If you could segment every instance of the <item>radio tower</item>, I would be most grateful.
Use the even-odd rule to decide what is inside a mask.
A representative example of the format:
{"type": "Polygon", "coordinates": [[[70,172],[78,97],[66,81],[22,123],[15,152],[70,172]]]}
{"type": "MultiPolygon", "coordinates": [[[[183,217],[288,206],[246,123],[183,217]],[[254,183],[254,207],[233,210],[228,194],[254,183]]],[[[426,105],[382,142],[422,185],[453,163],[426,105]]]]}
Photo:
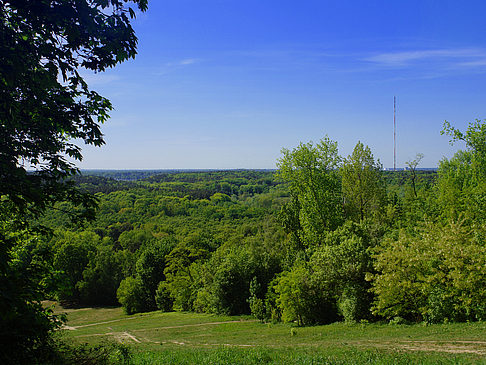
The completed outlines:
{"type": "Polygon", "coordinates": [[[394,171],[396,171],[396,98],[394,95],[394,114],[393,118],[394,124],[394,171]]]}

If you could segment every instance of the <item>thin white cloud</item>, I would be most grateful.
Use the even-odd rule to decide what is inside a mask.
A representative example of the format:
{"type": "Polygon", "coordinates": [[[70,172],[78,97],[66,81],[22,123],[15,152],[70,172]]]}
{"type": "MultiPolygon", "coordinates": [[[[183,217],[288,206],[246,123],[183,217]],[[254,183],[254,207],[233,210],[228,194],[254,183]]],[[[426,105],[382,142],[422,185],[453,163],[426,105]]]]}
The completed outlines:
{"type": "Polygon", "coordinates": [[[486,66],[486,56],[485,58],[474,61],[465,62],[459,63],[459,66],[470,67],[481,67],[486,66]]]}
{"type": "Polygon", "coordinates": [[[180,69],[197,63],[201,61],[200,59],[196,58],[188,58],[180,60],[168,62],[163,65],[159,68],[159,70],[154,73],[157,76],[163,76],[173,72],[180,69]]]}
{"type": "Polygon", "coordinates": [[[179,65],[190,65],[198,62],[198,59],[192,58],[188,58],[190,59],[184,59],[179,62],[179,65]]]}
{"type": "Polygon", "coordinates": [[[424,50],[390,52],[382,53],[367,57],[362,60],[373,63],[377,65],[388,67],[406,67],[410,65],[414,62],[423,61],[445,64],[449,64],[449,66],[456,65],[483,66],[483,64],[486,59],[486,51],[482,49],[477,49],[462,48],[458,49],[446,49],[424,50]]]}
{"type": "Polygon", "coordinates": [[[201,60],[197,58],[186,58],[181,60],[168,62],[164,65],[167,67],[169,67],[176,68],[182,66],[186,66],[198,63],[201,60]]]}

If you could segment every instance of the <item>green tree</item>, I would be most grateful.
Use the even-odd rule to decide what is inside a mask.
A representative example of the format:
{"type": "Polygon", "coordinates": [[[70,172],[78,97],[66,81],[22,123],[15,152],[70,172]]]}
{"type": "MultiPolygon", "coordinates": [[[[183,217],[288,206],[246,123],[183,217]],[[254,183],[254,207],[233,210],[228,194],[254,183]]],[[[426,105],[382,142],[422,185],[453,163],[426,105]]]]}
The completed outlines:
{"type": "Polygon", "coordinates": [[[51,331],[61,323],[59,317],[53,315],[50,309],[43,307],[41,302],[52,288],[46,284],[56,279],[54,271],[50,263],[52,262],[50,253],[40,249],[39,242],[42,238],[26,229],[21,229],[16,226],[11,226],[12,222],[2,219],[0,223],[1,251],[5,250],[6,246],[10,247],[8,253],[9,261],[1,261],[0,274],[0,363],[8,364],[29,363],[37,363],[49,348],[51,331]]]}
{"type": "Polygon", "coordinates": [[[258,281],[259,285],[258,290],[251,294],[263,298],[270,280],[280,271],[278,253],[273,252],[265,247],[260,237],[249,237],[247,239],[224,245],[217,249],[208,261],[199,269],[202,273],[201,278],[203,285],[198,291],[194,306],[199,310],[233,315],[238,314],[250,314],[250,308],[248,300],[250,296],[250,283],[252,279],[258,281]]]}
{"type": "Polygon", "coordinates": [[[101,244],[101,238],[96,234],[89,231],[74,232],[66,231],[56,231],[55,235],[51,241],[52,249],[54,251],[53,264],[54,269],[60,272],[59,278],[62,280],[62,285],[56,290],[57,298],[66,305],[80,304],[80,294],[77,285],[83,278],[83,273],[90,261],[90,258],[95,255],[96,247],[101,244]]]}
{"type": "Polygon", "coordinates": [[[458,151],[450,160],[445,158],[439,162],[438,181],[437,180],[438,189],[438,200],[445,218],[456,220],[463,217],[467,219],[470,224],[483,223],[486,221],[486,121],[475,120],[477,121],[470,123],[467,129],[464,133],[454,128],[447,122],[444,123],[444,128],[442,133],[451,136],[451,143],[461,141],[465,143],[467,149],[458,151]]]}
{"type": "Polygon", "coordinates": [[[281,150],[283,155],[277,162],[278,171],[277,176],[289,184],[289,188],[294,199],[281,213],[288,216],[288,218],[282,217],[284,222],[288,222],[287,229],[303,229],[299,233],[304,244],[308,245],[317,244],[322,240],[326,232],[336,229],[343,221],[341,186],[338,170],[341,160],[338,154],[337,143],[326,137],[315,145],[311,142],[300,145],[291,151],[286,149],[281,150]],[[295,217],[298,213],[300,225],[296,224],[295,217]]]}
{"type": "Polygon", "coordinates": [[[136,230],[124,231],[118,236],[118,241],[121,247],[130,251],[131,252],[136,252],[139,248],[149,244],[150,242],[155,240],[153,235],[149,231],[142,229],[134,229],[136,230]]]}
{"type": "Polygon", "coordinates": [[[140,280],[143,288],[147,294],[144,298],[147,298],[147,302],[145,305],[145,311],[150,310],[155,310],[157,307],[155,301],[155,294],[160,282],[165,280],[164,270],[166,265],[166,258],[173,246],[173,242],[169,239],[156,242],[152,245],[145,248],[138,259],[136,265],[136,278],[140,280]]]}
{"type": "Polygon", "coordinates": [[[197,294],[197,286],[199,275],[197,271],[197,265],[193,265],[195,262],[207,259],[209,255],[208,250],[192,246],[189,244],[181,244],[174,248],[166,257],[166,267],[164,271],[165,276],[164,287],[173,300],[173,305],[175,310],[189,311],[193,309],[193,303],[197,294]]]}
{"type": "Polygon", "coordinates": [[[348,220],[343,226],[328,234],[322,245],[316,249],[309,262],[313,272],[313,279],[318,287],[330,298],[335,298],[337,306],[341,314],[348,323],[370,318],[370,306],[372,298],[369,293],[370,285],[365,279],[366,273],[372,272],[372,262],[369,251],[371,240],[367,230],[361,225],[348,220]]]}
{"type": "Polygon", "coordinates": [[[379,161],[375,161],[373,156],[369,147],[360,142],[358,142],[350,156],[345,160],[341,169],[342,181],[342,186],[347,216],[356,221],[362,221],[366,218],[371,218],[378,215],[383,207],[386,196],[385,185],[381,175],[382,168],[379,161]]]}
{"type": "Polygon", "coordinates": [[[312,269],[307,265],[300,263],[293,267],[290,271],[283,272],[279,277],[274,289],[278,296],[276,302],[281,311],[282,320],[288,322],[297,321],[298,325],[326,324],[338,320],[336,304],[336,300],[334,296],[329,296],[329,291],[323,291],[321,285],[314,280],[312,269]]]}
{"type": "MultiPolygon", "coordinates": [[[[91,196],[80,193],[66,177],[76,174],[77,168],[67,159],[82,160],[81,149],[71,141],[77,139],[96,146],[104,144],[99,125],[108,119],[108,113],[112,107],[109,101],[90,89],[78,71],[81,67],[87,70],[102,71],[136,55],[137,40],[130,25],[130,18],[136,15],[122,0],[92,1],[6,1],[0,6],[0,81],[2,85],[0,95],[0,194],[12,201],[19,212],[39,212],[54,202],[67,199],[91,207],[93,202],[91,196]],[[26,172],[29,167],[37,170],[34,174],[26,172]]],[[[147,0],[132,0],[143,11],[147,6],[147,0]]]]}
{"type": "Polygon", "coordinates": [[[263,299],[259,298],[257,294],[261,291],[260,288],[261,287],[255,276],[250,282],[250,289],[249,287],[250,297],[249,296],[248,301],[250,308],[251,314],[258,319],[263,323],[263,322],[266,317],[265,304],[263,299]]]}
{"type": "Polygon", "coordinates": [[[463,141],[466,145],[467,150],[473,151],[475,154],[474,164],[478,173],[483,176],[486,175],[486,121],[482,121],[477,118],[474,122],[470,122],[465,132],[462,132],[449,124],[451,123],[444,121],[444,127],[440,134],[445,134],[451,136],[450,142],[451,144],[457,141],[463,141]]]}
{"type": "Polygon", "coordinates": [[[486,275],[483,268],[486,264],[486,250],[484,246],[484,228],[471,229],[462,222],[451,222],[447,224],[438,224],[428,223],[416,228],[415,232],[401,231],[398,240],[386,239],[377,252],[375,259],[376,275],[370,277],[373,282],[373,290],[376,295],[373,312],[387,318],[398,316],[415,321],[441,322],[445,320],[459,321],[484,319],[486,315],[486,275]]]}
{"type": "MultiPolygon", "coordinates": [[[[7,220],[16,220],[17,226],[7,226],[15,230],[25,225],[27,216],[31,214],[37,217],[48,207],[59,201],[68,200],[74,206],[83,205],[84,211],[71,210],[68,214],[92,217],[95,200],[91,195],[81,193],[68,178],[77,172],[75,165],[68,159],[82,160],[81,150],[72,140],[77,139],[96,146],[103,145],[103,140],[99,125],[107,120],[111,105],[108,100],[89,88],[78,70],[82,68],[94,71],[102,71],[136,55],[137,40],[129,22],[136,14],[124,0],[110,0],[22,1],[5,0],[0,7],[0,211],[9,213],[0,217],[7,220]]],[[[40,305],[26,305],[38,299],[38,288],[34,286],[21,293],[17,291],[8,292],[4,289],[0,299],[2,308],[0,342],[0,354],[2,363],[11,363],[8,353],[22,356],[28,363],[39,344],[40,334],[33,336],[29,329],[5,319],[15,317],[47,318],[40,305]],[[25,331],[25,337],[17,342],[8,339],[14,323],[16,332],[25,331]],[[22,301],[27,304],[21,308],[17,306],[22,301]]],[[[9,275],[19,274],[8,270],[13,259],[14,245],[21,243],[11,239],[8,232],[2,231],[0,237],[0,267],[2,280],[0,288],[8,288],[9,275]]],[[[133,0],[132,4],[144,11],[147,7],[147,0],[133,0]]],[[[49,325],[42,328],[44,336],[49,325]]]]}
{"type": "Polygon", "coordinates": [[[124,310],[128,315],[133,314],[150,310],[147,308],[147,304],[150,300],[147,296],[147,292],[144,287],[143,283],[140,278],[128,277],[121,281],[119,288],[117,290],[117,298],[124,310]]]}
{"type": "Polygon", "coordinates": [[[413,191],[415,197],[417,197],[417,191],[416,187],[417,179],[417,172],[416,170],[417,168],[424,156],[422,153],[418,153],[414,159],[406,162],[406,164],[408,168],[410,173],[410,177],[413,191]]]}
{"type": "Polygon", "coordinates": [[[83,304],[92,305],[118,305],[116,293],[120,283],[124,278],[123,266],[124,252],[122,251],[115,252],[111,245],[104,244],[97,246],[96,254],[92,256],[90,262],[83,272],[83,279],[76,284],[80,294],[80,300],[83,304]]]}
{"type": "Polygon", "coordinates": [[[171,311],[173,308],[173,300],[167,290],[164,281],[161,281],[159,284],[155,294],[155,301],[158,309],[163,311],[166,312],[171,311]]]}
{"type": "Polygon", "coordinates": [[[403,226],[413,227],[418,224],[421,224],[424,220],[435,219],[440,213],[441,208],[437,203],[437,189],[433,188],[436,181],[434,177],[438,176],[431,172],[418,172],[417,168],[423,158],[423,154],[418,153],[415,158],[406,162],[408,169],[408,181],[404,185],[403,194],[400,195],[399,215],[401,219],[395,219],[395,226],[403,226]]]}
{"type": "Polygon", "coordinates": [[[294,245],[297,250],[301,250],[305,248],[303,242],[303,236],[302,238],[303,231],[302,226],[300,220],[300,204],[298,198],[294,195],[290,196],[290,200],[283,204],[277,216],[285,231],[289,236],[290,240],[294,245]]]}

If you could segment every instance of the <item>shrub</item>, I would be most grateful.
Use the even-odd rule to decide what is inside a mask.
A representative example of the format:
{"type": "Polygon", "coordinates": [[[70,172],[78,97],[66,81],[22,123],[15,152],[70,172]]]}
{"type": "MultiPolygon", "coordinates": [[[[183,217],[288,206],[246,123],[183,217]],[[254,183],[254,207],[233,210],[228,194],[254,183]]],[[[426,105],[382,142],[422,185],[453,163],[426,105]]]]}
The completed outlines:
{"type": "Polygon", "coordinates": [[[344,288],[338,301],[338,306],[339,312],[346,322],[356,322],[360,320],[365,320],[369,315],[369,294],[366,289],[360,286],[351,286],[351,285],[344,288]]]}
{"type": "Polygon", "coordinates": [[[121,283],[117,291],[117,298],[126,313],[130,315],[136,313],[145,311],[147,308],[147,299],[148,295],[144,289],[142,281],[139,278],[129,277],[124,279],[121,283]]]}
{"type": "Polygon", "coordinates": [[[287,322],[296,321],[298,325],[323,324],[330,323],[338,319],[337,312],[335,297],[328,296],[328,292],[323,291],[311,277],[311,271],[303,266],[299,265],[293,267],[291,271],[283,273],[279,278],[278,282],[275,287],[275,290],[278,295],[277,304],[282,313],[282,320],[287,322]]]}
{"type": "Polygon", "coordinates": [[[375,268],[379,273],[371,277],[376,298],[374,305],[374,312],[387,318],[399,316],[412,321],[425,321],[437,323],[449,320],[457,321],[485,319],[486,285],[486,274],[484,270],[486,263],[486,249],[481,238],[485,228],[477,228],[474,232],[461,223],[453,222],[446,225],[428,223],[413,232],[402,232],[397,240],[386,240],[376,255],[375,268]]]}
{"type": "Polygon", "coordinates": [[[263,322],[266,317],[265,305],[263,300],[257,297],[257,295],[260,290],[260,286],[255,276],[250,283],[250,296],[248,300],[250,307],[251,314],[262,322],[263,322]]]}
{"type": "Polygon", "coordinates": [[[312,269],[312,274],[315,284],[325,293],[327,298],[336,298],[340,313],[346,321],[353,322],[370,318],[370,305],[372,298],[368,290],[370,285],[365,279],[366,272],[371,271],[372,265],[369,249],[369,238],[361,225],[349,221],[337,230],[327,235],[323,245],[317,248],[311,258],[309,264],[312,269]]]}
{"type": "Polygon", "coordinates": [[[169,293],[166,288],[165,284],[162,280],[159,284],[155,294],[155,299],[157,307],[160,310],[167,312],[172,310],[173,301],[169,293]]]}

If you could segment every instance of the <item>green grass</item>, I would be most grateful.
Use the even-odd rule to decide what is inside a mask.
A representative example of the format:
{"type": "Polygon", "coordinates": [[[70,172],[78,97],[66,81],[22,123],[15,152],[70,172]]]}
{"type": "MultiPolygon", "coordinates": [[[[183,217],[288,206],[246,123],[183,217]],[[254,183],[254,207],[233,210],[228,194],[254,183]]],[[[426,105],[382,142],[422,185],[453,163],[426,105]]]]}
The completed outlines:
{"type": "Polygon", "coordinates": [[[164,350],[156,352],[147,352],[135,354],[130,362],[137,365],[160,364],[209,364],[213,365],[220,364],[239,364],[243,365],[260,364],[358,364],[381,364],[385,365],[394,364],[475,364],[480,363],[480,359],[469,359],[457,356],[445,357],[439,354],[413,353],[391,353],[375,350],[366,350],[351,348],[341,349],[304,351],[299,349],[281,349],[277,350],[265,348],[246,349],[223,348],[214,350],[164,350]]]}
{"type": "Polygon", "coordinates": [[[69,311],[67,325],[75,329],[61,331],[63,338],[72,343],[86,343],[94,345],[105,342],[122,342],[132,350],[131,364],[354,364],[451,364],[486,363],[486,323],[473,323],[430,325],[347,324],[339,323],[324,326],[296,327],[291,324],[262,324],[247,316],[234,317],[178,312],[169,313],[155,312],[126,316],[120,308],[90,308],[69,311]]]}

